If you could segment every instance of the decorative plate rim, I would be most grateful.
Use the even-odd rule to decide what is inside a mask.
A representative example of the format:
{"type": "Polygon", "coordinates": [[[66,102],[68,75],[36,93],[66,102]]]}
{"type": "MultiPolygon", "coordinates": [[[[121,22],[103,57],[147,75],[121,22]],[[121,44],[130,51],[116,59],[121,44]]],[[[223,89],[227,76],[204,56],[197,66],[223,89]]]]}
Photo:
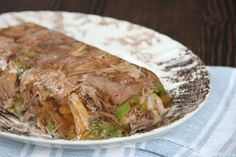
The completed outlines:
{"type": "MultiPolygon", "coordinates": [[[[8,132],[0,131],[0,137],[3,137],[18,140],[16,141],[33,142],[34,144],[38,143],[42,143],[38,145],[45,145],[43,144],[50,145],[53,147],[58,147],[54,145],[66,145],[73,146],[71,145],[81,146],[92,145],[107,144],[111,144],[121,142],[127,142],[143,138],[151,137],[152,136],[157,135],[175,127],[184,122],[194,115],[195,114],[202,108],[209,97],[211,90],[211,82],[209,70],[205,64],[201,65],[201,66],[205,67],[205,69],[207,73],[207,79],[209,80],[208,87],[209,85],[209,90],[207,94],[205,95],[205,99],[200,103],[198,103],[198,107],[194,110],[188,113],[187,113],[182,117],[169,124],[156,128],[147,132],[140,133],[136,133],[136,134],[124,137],[116,137],[108,139],[98,140],[75,140],[53,139],[49,139],[51,138],[46,139],[38,137],[25,136],[12,133],[8,132]]],[[[77,14],[76,12],[56,11],[20,11],[18,12],[8,12],[0,15],[10,14],[15,13],[36,13],[34,12],[40,13],[57,12],[64,13],[77,14]]],[[[91,14],[77,13],[80,14],[97,17],[102,17],[106,18],[123,22],[133,23],[126,21],[109,17],[100,16],[91,14]]],[[[161,36],[169,38],[171,40],[176,42],[182,46],[186,47],[185,46],[179,42],[172,38],[164,34],[158,32],[161,36]]],[[[191,52],[193,56],[199,59],[200,59],[197,55],[192,52],[191,52]]],[[[141,26],[142,27],[148,30],[154,31],[157,32],[154,30],[141,26]]],[[[76,148],[79,149],[85,149],[83,148],[76,148]]],[[[133,24],[135,25],[139,26],[141,25],[133,24]]]]}

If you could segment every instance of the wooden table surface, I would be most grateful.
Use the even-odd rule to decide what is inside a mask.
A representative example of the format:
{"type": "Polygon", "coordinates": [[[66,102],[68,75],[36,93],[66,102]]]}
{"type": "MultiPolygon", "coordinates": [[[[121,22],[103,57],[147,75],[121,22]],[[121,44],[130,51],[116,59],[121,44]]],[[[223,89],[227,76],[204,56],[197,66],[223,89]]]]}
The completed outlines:
{"type": "Polygon", "coordinates": [[[78,12],[96,14],[104,16],[114,17],[120,19],[125,20],[145,26],[167,35],[181,42],[192,50],[208,65],[236,66],[236,0],[0,0],[0,13],[13,11],[34,10],[54,10],[78,12]]]}

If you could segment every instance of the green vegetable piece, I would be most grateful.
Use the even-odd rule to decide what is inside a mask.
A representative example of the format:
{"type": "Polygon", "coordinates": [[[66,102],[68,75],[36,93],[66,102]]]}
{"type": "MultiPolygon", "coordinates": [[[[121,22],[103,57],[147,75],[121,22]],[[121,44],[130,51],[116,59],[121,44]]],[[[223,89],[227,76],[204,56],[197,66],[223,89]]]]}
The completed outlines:
{"type": "Polygon", "coordinates": [[[46,126],[45,126],[48,133],[53,133],[55,130],[55,123],[51,120],[47,120],[46,122],[46,126]]]}
{"type": "Polygon", "coordinates": [[[124,131],[115,126],[109,123],[105,122],[101,125],[101,135],[103,138],[118,137],[122,137],[122,133],[124,131]]]}
{"type": "Polygon", "coordinates": [[[32,58],[36,57],[38,54],[38,52],[37,51],[33,51],[26,49],[23,50],[23,52],[28,56],[26,57],[32,58]]]}
{"type": "Polygon", "coordinates": [[[117,118],[118,117],[120,119],[124,117],[129,111],[131,107],[130,108],[130,103],[127,101],[125,102],[119,106],[115,114],[117,118]]]}
{"type": "Polygon", "coordinates": [[[22,112],[26,110],[25,109],[23,106],[24,105],[19,102],[16,102],[15,107],[15,114],[18,116],[22,115],[22,112]]]}
{"type": "Polygon", "coordinates": [[[162,95],[163,95],[167,94],[165,90],[163,85],[161,83],[157,83],[154,90],[155,92],[156,93],[162,95]]]}
{"type": "Polygon", "coordinates": [[[145,110],[149,109],[148,108],[148,104],[144,102],[145,103],[140,104],[139,109],[144,111],[145,110]]]}
{"type": "Polygon", "coordinates": [[[28,66],[23,66],[21,69],[22,73],[23,73],[31,68],[28,66]]]}
{"type": "Polygon", "coordinates": [[[25,110],[24,106],[22,102],[23,101],[17,100],[13,103],[12,107],[7,110],[15,115],[15,116],[20,117],[25,110]]]}
{"type": "Polygon", "coordinates": [[[24,72],[30,69],[30,67],[26,66],[25,66],[21,68],[23,72],[24,72]]]}
{"type": "Polygon", "coordinates": [[[27,54],[27,55],[29,58],[33,58],[37,56],[39,54],[35,51],[29,51],[27,54]]]}
{"type": "Polygon", "coordinates": [[[88,132],[84,135],[83,139],[105,139],[113,137],[121,137],[125,135],[125,133],[123,129],[121,127],[113,125],[112,123],[103,121],[101,122],[100,122],[96,124],[91,125],[90,128],[89,132],[88,132]]]}
{"type": "Polygon", "coordinates": [[[131,105],[136,104],[136,105],[140,103],[140,96],[138,95],[136,95],[132,97],[129,101],[131,105]]]}
{"type": "Polygon", "coordinates": [[[20,69],[18,71],[19,76],[20,78],[23,73],[31,68],[30,66],[24,66],[20,67],[20,69]]]}

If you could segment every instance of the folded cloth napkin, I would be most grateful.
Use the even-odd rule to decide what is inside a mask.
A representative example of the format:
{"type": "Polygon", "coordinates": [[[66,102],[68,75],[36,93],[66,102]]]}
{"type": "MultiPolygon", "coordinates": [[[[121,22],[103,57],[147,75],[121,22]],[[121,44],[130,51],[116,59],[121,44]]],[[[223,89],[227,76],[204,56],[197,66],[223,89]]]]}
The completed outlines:
{"type": "Polygon", "coordinates": [[[0,137],[0,157],[73,157],[77,156],[94,157],[136,157],[151,157],[153,156],[176,157],[194,156],[199,157],[222,156],[236,156],[236,68],[216,67],[209,67],[212,82],[211,93],[205,105],[193,116],[188,120],[171,130],[165,133],[164,135],[153,140],[117,148],[110,149],[82,150],[59,149],[37,146],[14,141],[0,137]]]}

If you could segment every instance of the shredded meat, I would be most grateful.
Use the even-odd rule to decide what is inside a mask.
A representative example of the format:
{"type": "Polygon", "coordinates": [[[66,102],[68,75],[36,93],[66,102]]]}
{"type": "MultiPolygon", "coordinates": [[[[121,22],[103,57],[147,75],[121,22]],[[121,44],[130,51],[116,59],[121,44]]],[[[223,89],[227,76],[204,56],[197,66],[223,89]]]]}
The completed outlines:
{"type": "Polygon", "coordinates": [[[50,69],[41,69],[39,68],[35,69],[33,68],[27,71],[22,75],[21,84],[20,88],[21,92],[28,91],[30,90],[31,92],[39,94],[42,101],[47,99],[48,98],[54,98],[58,101],[61,102],[64,98],[70,94],[70,92],[74,90],[75,86],[75,85],[68,81],[65,76],[64,73],[50,69]]]}

